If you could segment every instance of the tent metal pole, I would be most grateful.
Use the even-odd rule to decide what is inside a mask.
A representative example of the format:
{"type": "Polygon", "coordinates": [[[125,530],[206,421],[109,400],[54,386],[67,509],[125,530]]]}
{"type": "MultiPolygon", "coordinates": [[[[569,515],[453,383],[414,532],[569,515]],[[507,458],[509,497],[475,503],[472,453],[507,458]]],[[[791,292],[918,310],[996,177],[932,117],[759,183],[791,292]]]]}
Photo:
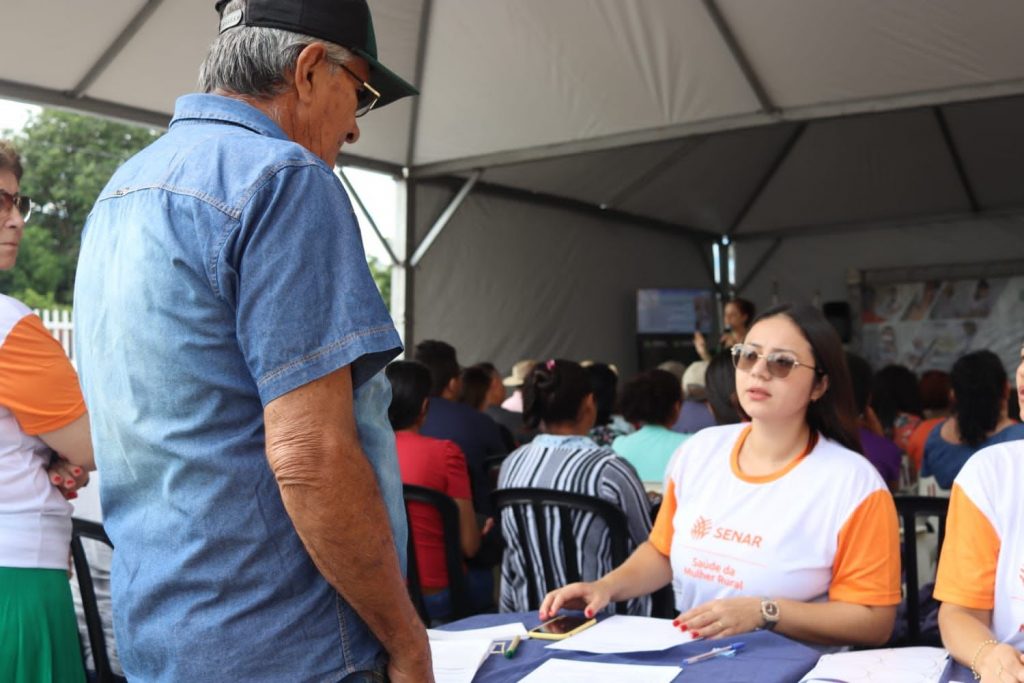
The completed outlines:
{"type": "Polygon", "coordinates": [[[772,243],[762,256],[761,256],[736,290],[737,295],[742,294],[768,262],[781,245],[783,240],[780,238],[775,238],[772,243]]]}
{"type": "MultiPolygon", "coordinates": [[[[399,266],[392,269],[392,315],[396,316],[405,349],[409,349],[414,345],[415,321],[414,309],[415,301],[415,269],[408,265],[408,261],[404,260],[399,266]]],[[[405,237],[402,245],[402,254],[407,260],[410,246],[415,243],[416,221],[416,183],[410,179],[399,181],[400,190],[399,209],[404,219],[405,237]]]]}
{"type": "Polygon", "coordinates": [[[387,252],[391,260],[393,266],[400,266],[401,262],[396,255],[389,242],[382,233],[372,216],[364,204],[359,194],[345,173],[343,169],[339,168],[337,170],[340,179],[348,192],[366,219],[378,239],[387,252]]]}
{"type": "Polygon", "coordinates": [[[731,239],[757,201],[761,196],[785,161],[807,128],[807,122],[800,122],[795,128],[780,150],[778,154],[766,171],[753,191],[733,221],[727,233],[731,239]]]}
{"type": "Polygon", "coordinates": [[[942,134],[946,146],[972,212],[977,214],[981,209],[961,155],[953,137],[948,121],[941,107],[935,106],[933,111],[942,134]]]}
{"type": "MultiPolygon", "coordinates": [[[[417,88],[422,87],[425,71],[425,65],[429,32],[429,26],[432,12],[433,0],[423,0],[419,28],[416,63],[415,84],[417,88]]],[[[414,163],[418,132],[420,108],[420,96],[412,98],[409,124],[408,141],[406,152],[406,169],[412,167],[414,163]]]]}
{"type": "Polygon", "coordinates": [[[418,265],[433,243],[442,232],[482,175],[484,170],[476,169],[470,178],[466,180],[462,187],[437,219],[428,233],[413,254],[409,262],[410,266],[414,268],[418,265]]]}
{"type": "Polygon", "coordinates": [[[740,70],[759,103],[762,113],[776,113],[778,109],[768,95],[762,83],[728,23],[714,0],[703,0],[703,3],[719,34],[740,70]]]}
{"type": "Polygon", "coordinates": [[[70,91],[69,95],[73,98],[79,98],[108,67],[160,6],[164,0],[148,0],[144,6],[139,10],[103,53],[93,64],[86,73],[70,91]]]}

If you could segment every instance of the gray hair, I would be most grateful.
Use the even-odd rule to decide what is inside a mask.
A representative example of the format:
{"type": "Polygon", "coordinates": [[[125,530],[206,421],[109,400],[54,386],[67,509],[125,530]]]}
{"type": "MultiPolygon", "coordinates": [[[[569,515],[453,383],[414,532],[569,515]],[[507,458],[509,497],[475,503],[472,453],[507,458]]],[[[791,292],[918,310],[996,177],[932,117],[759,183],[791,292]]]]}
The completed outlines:
{"type": "MultiPolygon", "coordinates": [[[[214,40],[200,69],[198,85],[200,92],[226,91],[234,94],[262,99],[270,99],[284,92],[287,86],[286,75],[293,70],[299,54],[308,45],[315,42],[324,44],[331,65],[348,63],[353,55],[345,48],[318,38],[278,29],[243,25],[224,31],[214,40]]],[[[223,9],[222,15],[244,8],[244,0],[232,0],[223,9]]]]}

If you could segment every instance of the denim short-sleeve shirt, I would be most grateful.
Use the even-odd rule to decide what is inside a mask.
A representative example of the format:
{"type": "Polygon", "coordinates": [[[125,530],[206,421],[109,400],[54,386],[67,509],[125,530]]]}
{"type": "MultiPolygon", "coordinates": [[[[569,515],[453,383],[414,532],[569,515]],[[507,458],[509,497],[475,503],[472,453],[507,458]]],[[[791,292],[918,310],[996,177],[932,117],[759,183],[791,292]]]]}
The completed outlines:
{"type": "MultiPolygon", "coordinates": [[[[75,343],[82,385],[90,412],[106,528],[115,546],[112,577],[115,632],[127,676],[139,681],[337,681],[349,672],[381,665],[381,648],[364,623],[317,571],[287,515],[265,454],[263,407],[272,400],[343,367],[352,367],[355,419],[363,449],[376,474],[403,564],[406,528],[393,434],[386,419],[391,390],[380,369],[400,351],[400,340],[368,270],[351,204],[330,167],[287,137],[267,116],[239,100],[213,95],[190,95],[179,98],[169,132],[118,169],[100,196],[85,226],[75,292],[75,343]]],[[[337,481],[338,497],[362,495],[337,481]]]]}

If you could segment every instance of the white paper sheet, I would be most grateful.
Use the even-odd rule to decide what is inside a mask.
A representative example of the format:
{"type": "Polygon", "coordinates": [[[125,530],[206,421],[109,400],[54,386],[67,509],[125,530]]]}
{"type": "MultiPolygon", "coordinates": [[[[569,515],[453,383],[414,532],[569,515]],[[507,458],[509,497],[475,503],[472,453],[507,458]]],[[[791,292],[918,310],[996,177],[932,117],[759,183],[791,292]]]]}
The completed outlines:
{"type": "Polygon", "coordinates": [[[492,647],[492,641],[486,638],[473,640],[430,640],[430,646],[435,683],[471,683],[476,673],[486,657],[490,655],[492,647]]]}
{"type": "Polygon", "coordinates": [[[939,683],[945,668],[947,655],[944,649],[929,647],[908,647],[857,651],[823,655],[816,666],[800,682],[809,683],[829,681],[842,681],[846,683],[939,683]]]}
{"type": "Polygon", "coordinates": [[[515,622],[491,627],[456,631],[447,631],[435,629],[427,629],[428,636],[431,641],[470,640],[488,639],[492,642],[497,641],[511,641],[516,635],[524,639],[527,635],[527,630],[522,622],[515,622]]]}
{"type": "Polygon", "coordinates": [[[659,651],[675,646],[691,642],[694,638],[690,632],[682,632],[672,624],[672,620],[636,616],[614,615],[575,635],[548,646],[548,649],[590,652],[599,654],[659,651]]]}
{"type": "Polygon", "coordinates": [[[618,664],[595,662],[585,662],[561,659],[551,659],[520,680],[520,683],[622,683],[626,681],[642,681],[646,683],[669,683],[682,672],[680,667],[647,665],[618,664]]]}

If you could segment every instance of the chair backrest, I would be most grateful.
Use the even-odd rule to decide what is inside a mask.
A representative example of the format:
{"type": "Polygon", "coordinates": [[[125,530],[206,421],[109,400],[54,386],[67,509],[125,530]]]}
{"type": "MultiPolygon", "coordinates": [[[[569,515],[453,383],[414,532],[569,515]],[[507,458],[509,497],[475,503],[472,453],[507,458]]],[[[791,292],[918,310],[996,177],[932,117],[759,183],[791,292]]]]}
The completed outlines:
{"type": "Polygon", "coordinates": [[[933,522],[926,518],[937,518],[937,527],[934,531],[937,536],[937,550],[941,553],[949,502],[947,498],[919,496],[896,496],[894,500],[903,529],[902,551],[901,556],[906,585],[906,593],[905,597],[907,626],[906,636],[903,643],[908,645],[931,644],[922,642],[920,624],[920,608],[919,599],[920,587],[918,565],[923,558],[919,558],[917,542],[918,519],[923,517],[926,530],[933,522]]]}
{"type": "Polygon", "coordinates": [[[919,496],[949,498],[951,494],[951,490],[940,487],[935,477],[931,475],[919,478],[917,486],[917,491],[919,496]]]}
{"type": "MultiPolygon", "coordinates": [[[[440,513],[444,541],[446,570],[448,575],[449,591],[453,620],[470,616],[472,612],[462,555],[461,532],[458,507],[452,498],[433,489],[404,483],[403,490],[408,519],[408,508],[410,501],[430,505],[440,513]]],[[[409,575],[410,591],[416,589],[422,606],[422,593],[420,589],[414,545],[412,525],[410,521],[409,530],[409,575]],[[415,572],[415,582],[412,580],[415,572]]],[[[427,613],[424,607],[421,618],[427,613]]],[[[425,622],[429,624],[430,618],[426,617],[425,622]]]]}
{"type": "MultiPolygon", "coordinates": [[[[591,496],[545,489],[509,488],[492,492],[492,499],[496,514],[500,515],[505,508],[509,508],[517,536],[522,539],[535,539],[538,547],[533,549],[542,562],[540,567],[529,566],[529,562],[534,556],[533,552],[526,552],[527,570],[532,576],[527,577],[527,591],[530,609],[538,608],[545,594],[559,586],[555,571],[556,558],[562,558],[566,582],[582,581],[580,559],[577,555],[577,542],[573,530],[573,513],[593,513],[607,525],[613,566],[619,566],[627,559],[629,534],[625,513],[610,502],[591,496]],[[556,547],[551,543],[548,510],[558,519],[560,529],[556,547]]],[[[615,608],[618,613],[626,613],[626,602],[618,602],[615,608]]]]}
{"type": "Polygon", "coordinates": [[[111,668],[103,625],[90,568],[82,539],[89,539],[103,543],[114,548],[101,524],[73,517],[71,549],[73,561],[78,582],[93,660],[96,672],[96,683],[114,683],[125,680],[114,674],[111,668]]]}

